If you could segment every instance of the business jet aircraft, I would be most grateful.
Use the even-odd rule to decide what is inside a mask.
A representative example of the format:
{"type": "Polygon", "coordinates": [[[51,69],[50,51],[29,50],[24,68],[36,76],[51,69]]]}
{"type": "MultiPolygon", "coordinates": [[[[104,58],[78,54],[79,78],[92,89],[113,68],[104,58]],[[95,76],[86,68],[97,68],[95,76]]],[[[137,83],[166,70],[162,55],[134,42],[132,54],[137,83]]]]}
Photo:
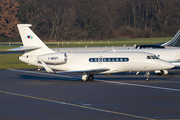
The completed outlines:
{"type": "Polygon", "coordinates": [[[147,77],[146,80],[149,80],[149,71],[160,70],[169,69],[175,67],[172,64],[162,60],[155,56],[154,54],[150,53],[135,51],[112,52],[101,52],[91,53],[87,52],[87,53],[83,52],[79,53],[57,53],[54,51],[48,48],[34,33],[30,28],[31,24],[19,24],[17,25],[23,44],[23,46],[10,50],[19,51],[26,51],[23,55],[19,57],[19,61],[20,60],[31,65],[37,66],[40,67],[44,67],[47,72],[52,73],[59,73],[78,72],[82,73],[82,79],[83,81],[92,80],[94,79],[94,74],[112,73],[122,72],[133,71],[138,71],[136,72],[142,71],[146,72],[147,77]]]}
{"type": "MultiPolygon", "coordinates": [[[[59,52],[114,52],[131,51],[142,52],[146,52],[154,54],[159,57],[159,58],[164,60],[173,64],[177,67],[180,67],[180,29],[173,38],[173,39],[167,42],[158,44],[159,45],[143,45],[133,46],[129,46],[119,47],[121,46],[115,47],[88,47],[82,48],[84,47],[76,48],[53,48],[54,51],[59,52]]],[[[155,73],[158,73],[162,75],[169,75],[167,70],[156,70],[155,73]]]]}

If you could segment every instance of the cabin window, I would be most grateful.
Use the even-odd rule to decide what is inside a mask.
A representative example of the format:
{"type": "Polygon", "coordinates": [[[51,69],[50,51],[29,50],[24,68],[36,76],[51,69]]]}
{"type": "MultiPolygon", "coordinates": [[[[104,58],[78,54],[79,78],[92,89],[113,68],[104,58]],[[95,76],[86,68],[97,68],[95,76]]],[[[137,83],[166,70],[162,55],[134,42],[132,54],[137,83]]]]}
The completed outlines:
{"type": "Polygon", "coordinates": [[[129,58],[89,58],[89,62],[128,62],[129,60],[129,58]]]}

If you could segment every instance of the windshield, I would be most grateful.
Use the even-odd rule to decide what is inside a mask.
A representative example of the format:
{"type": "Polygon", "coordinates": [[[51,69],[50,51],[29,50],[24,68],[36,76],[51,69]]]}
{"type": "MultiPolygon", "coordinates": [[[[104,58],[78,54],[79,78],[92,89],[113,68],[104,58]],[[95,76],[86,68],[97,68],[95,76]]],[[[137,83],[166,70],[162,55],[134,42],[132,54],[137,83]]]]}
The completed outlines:
{"type": "Polygon", "coordinates": [[[149,55],[148,54],[147,59],[158,59],[160,58],[155,55],[149,55]]]}

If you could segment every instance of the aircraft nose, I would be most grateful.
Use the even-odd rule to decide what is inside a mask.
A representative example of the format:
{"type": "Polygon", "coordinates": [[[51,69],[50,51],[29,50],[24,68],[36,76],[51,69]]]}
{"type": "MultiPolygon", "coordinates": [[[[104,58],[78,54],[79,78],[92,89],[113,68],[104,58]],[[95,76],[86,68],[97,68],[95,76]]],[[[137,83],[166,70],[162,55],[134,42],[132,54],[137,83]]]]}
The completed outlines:
{"type": "Polygon", "coordinates": [[[170,69],[176,67],[172,64],[167,62],[163,62],[165,63],[162,65],[165,69],[170,69]]]}

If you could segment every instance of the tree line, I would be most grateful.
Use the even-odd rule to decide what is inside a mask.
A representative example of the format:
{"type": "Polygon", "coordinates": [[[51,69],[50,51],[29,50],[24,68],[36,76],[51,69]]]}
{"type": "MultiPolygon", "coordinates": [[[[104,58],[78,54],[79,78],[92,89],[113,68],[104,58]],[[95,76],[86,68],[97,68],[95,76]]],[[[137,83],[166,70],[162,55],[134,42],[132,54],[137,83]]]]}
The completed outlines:
{"type": "Polygon", "coordinates": [[[11,38],[16,41],[19,35],[17,29],[16,24],[21,23],[28,23],[32,24],[31,29],[39,36],[44,40],[48,41],[77,40],[103,40],[130,37],[130,38],[137,37],[152,37],[173,36],[180,28],[180,0],[0,0],[0,37],[1,41],[5,38],[11,38]]]}

